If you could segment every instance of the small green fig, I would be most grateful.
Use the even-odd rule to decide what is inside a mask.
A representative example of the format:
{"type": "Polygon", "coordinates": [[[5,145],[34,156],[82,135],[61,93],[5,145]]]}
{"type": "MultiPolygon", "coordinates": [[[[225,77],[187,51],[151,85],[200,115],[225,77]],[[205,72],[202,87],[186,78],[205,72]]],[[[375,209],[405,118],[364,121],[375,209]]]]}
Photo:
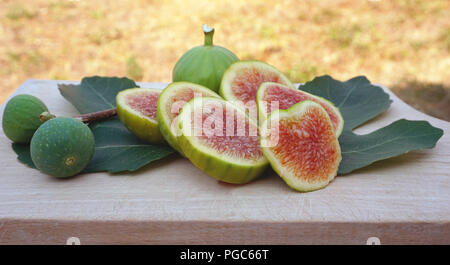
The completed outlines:
{"type": "Polygon", "coordinates": [[[186,52],[178,61],[175,66],[173,72],[173,82],[186,81],[202,85],[218,93],[220,87],[220,83],[225,70],[234,62],[239,60],[237,56],[224,47],[213,45],[213,40],[214,28],[208,27],[207,25],[203,25],[203,29],[205,36],[205,40],[204,45],[195,47],[186,52]]]}
{"type": "Polygon", "coordinates": [[[6,105],[3,114],[2,123],[3,131],[9,139],[16,143],[28,143],[31,141],[32,137],[35,132],[43,122],[40,118],[41,113],[48,111],[47,107],[41,100],[34,96],[26,94],[21,94],[10,99],[6,105]]]}
{"type": "Polygon", "coordinates": [[[94,140],[94,136],[89,127],[80,120],[66,117],[58,117],[49,120],[39,127],[33,136],[31,141],[30,148],[31,157],[33,162],[38,169],[44,173],[60,178],[64,178],[76,175],[84,169],[90,161],[94,153],[95,144],[94,140]]]}

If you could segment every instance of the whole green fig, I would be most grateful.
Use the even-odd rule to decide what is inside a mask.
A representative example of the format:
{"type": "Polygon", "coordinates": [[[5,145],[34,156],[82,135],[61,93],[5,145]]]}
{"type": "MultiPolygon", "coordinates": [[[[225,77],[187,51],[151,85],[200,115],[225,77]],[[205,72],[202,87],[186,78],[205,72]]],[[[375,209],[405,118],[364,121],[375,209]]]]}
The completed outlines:
{"type": "Polygon", "coordinates": [[[207,25],[203,25],[203,29],[205,36],[205,40],[204,45],[195,47],[186,52],[178,61],[175,66],[173,72],[173,82],[186,81],[202,85],[216,92],[220,91],[219,90],[222,77],[226,69],[234,62],[239,60],[237,56],[224,47],[213,45],[213,40],[214,28],[208,27],[207,25]]]}
{"type": "Polygon", "coordinates": [[[6,105],[3,114],[2,123],[3,131],[9,139],[16,143],[29,143],[34,133],[44,121],[39,118],[41,114],[48,111],[47,107],[41,100],[34,96],[26,94],[21,94],[10,99],[6,105]]]}
{"type": "Polygon", "coordinates": [[[78,119],[66,117],[59,117],[48,120],[36,130],[32,138],[30,146],[30,155],[35,166],[44,173],[60,178],[70,177],[76,175],[84,169],[90,161],[94,153],[95,143],[94,136],[89,127],[78,119]]]}

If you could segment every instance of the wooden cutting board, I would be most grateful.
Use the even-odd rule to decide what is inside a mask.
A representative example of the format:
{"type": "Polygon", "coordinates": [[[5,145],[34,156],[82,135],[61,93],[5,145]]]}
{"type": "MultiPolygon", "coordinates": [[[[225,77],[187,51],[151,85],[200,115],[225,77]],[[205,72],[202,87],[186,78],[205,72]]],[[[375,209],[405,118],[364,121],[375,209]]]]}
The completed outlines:
{"type": "MultiPolygon", "coordinates": [[[[429,121],[432,125],[444,129],[444,135],[434,149],[416,151],[391,159],[379,162],[345,176],[339,176],[325,189],[309,193],[300,193],[292,190],[271,170],[264,177],[245,185],[231,185],[219,183],[192,165],[188,160],[178,156],[151,164],[137,172],[111,175],[106,173],[87,174],[63,181],[47,176],[18,162],[9,140],[0,131],[0,244],[65,244],[69,238],[82,244],[302,244],[365,244],[369,239],[382,244],[417,244],[421,243],[450,244],[450,123],[426,115],[410,107],[385,88],[393,100],[391,108],[379,117],[355,131],[363,134],[402,118],[429,121]]],[[[57,83],[75,83],[64,81],[28,80],[14,94],[28,93],[40,97],[53,113],[59,115],[77,115],[75,108],[60,95],[57,89],[57,83]]],[[[165,88],[165,83],[140,83],[142,87],[165,88]]],[[[3,114],[4,103],[0,108],[3,114]]]]}

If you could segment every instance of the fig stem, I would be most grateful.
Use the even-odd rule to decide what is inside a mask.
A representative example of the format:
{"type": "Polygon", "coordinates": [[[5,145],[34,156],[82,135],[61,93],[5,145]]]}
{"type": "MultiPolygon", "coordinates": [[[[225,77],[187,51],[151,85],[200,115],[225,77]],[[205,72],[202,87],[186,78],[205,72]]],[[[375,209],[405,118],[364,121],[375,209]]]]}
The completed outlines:
{"type": "Polygon", "coordinates": [[[207,46],[213,46],[213,42],[214,28],[210,27],[206,24],[203,25],[203,29],[205,36],[205,40],[204,45],[207,46]]]}
{"type": "Polygon", "coordinates": [[[39,117],[40,121],[43,123],[51,119],[56,117],[55,115],[51,114],[50,113],[46,111],[46,112],[41,113],[39,117]]]}
{"type": "Polygon", "coordinates": [[[112,117],[113,116],[117,115],[117,109],[115,108],[111,108],[113,109],[109,109],[101,111],[79,115],[72,118],[80,119],[83,123],[89,123],[100,120],[112,117]]]}

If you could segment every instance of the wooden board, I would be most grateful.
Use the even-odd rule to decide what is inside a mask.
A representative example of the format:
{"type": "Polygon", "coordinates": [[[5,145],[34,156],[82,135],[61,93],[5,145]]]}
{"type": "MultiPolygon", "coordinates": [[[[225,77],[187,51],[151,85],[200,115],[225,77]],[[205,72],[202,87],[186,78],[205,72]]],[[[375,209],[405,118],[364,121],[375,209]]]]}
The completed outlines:
{"type": "MultiPolygon", "coordinates": [[[[426,115],[411,108],[385,88],[394,101],[391,108],[382,115],[356,131],[366,133],[400,118],[427,120],[433,125],[444,129],[444,134],[435,149],[416,151],[377,163],[348,175],[338,177],[325,189],[309,193],[299,193],[292,190],[277,176],[271,171],[262,178],[242,186],[221,184],[208,176],[181,157],[152,164],[134,173],[112,175],[105,173],[88,174],[65,180],[54,179],[18,162],[7,138],[0,132],[0,244],[65,244],[68,237],[76,237],[84,244],[139,244],[331,244],[365,244],[369,237],[378,237],[382,244],[419,243],[450,244],[450,123],[426,115]]],[[[52,112],[58,115],[73,115],[78,112],[57,91],[57,81],[27,80],[14,94],[27,93],[40,97],[49,107],[52,112]]],[[[164,83],[140,83],[144,87],[164,88],[164,83]]]]}

